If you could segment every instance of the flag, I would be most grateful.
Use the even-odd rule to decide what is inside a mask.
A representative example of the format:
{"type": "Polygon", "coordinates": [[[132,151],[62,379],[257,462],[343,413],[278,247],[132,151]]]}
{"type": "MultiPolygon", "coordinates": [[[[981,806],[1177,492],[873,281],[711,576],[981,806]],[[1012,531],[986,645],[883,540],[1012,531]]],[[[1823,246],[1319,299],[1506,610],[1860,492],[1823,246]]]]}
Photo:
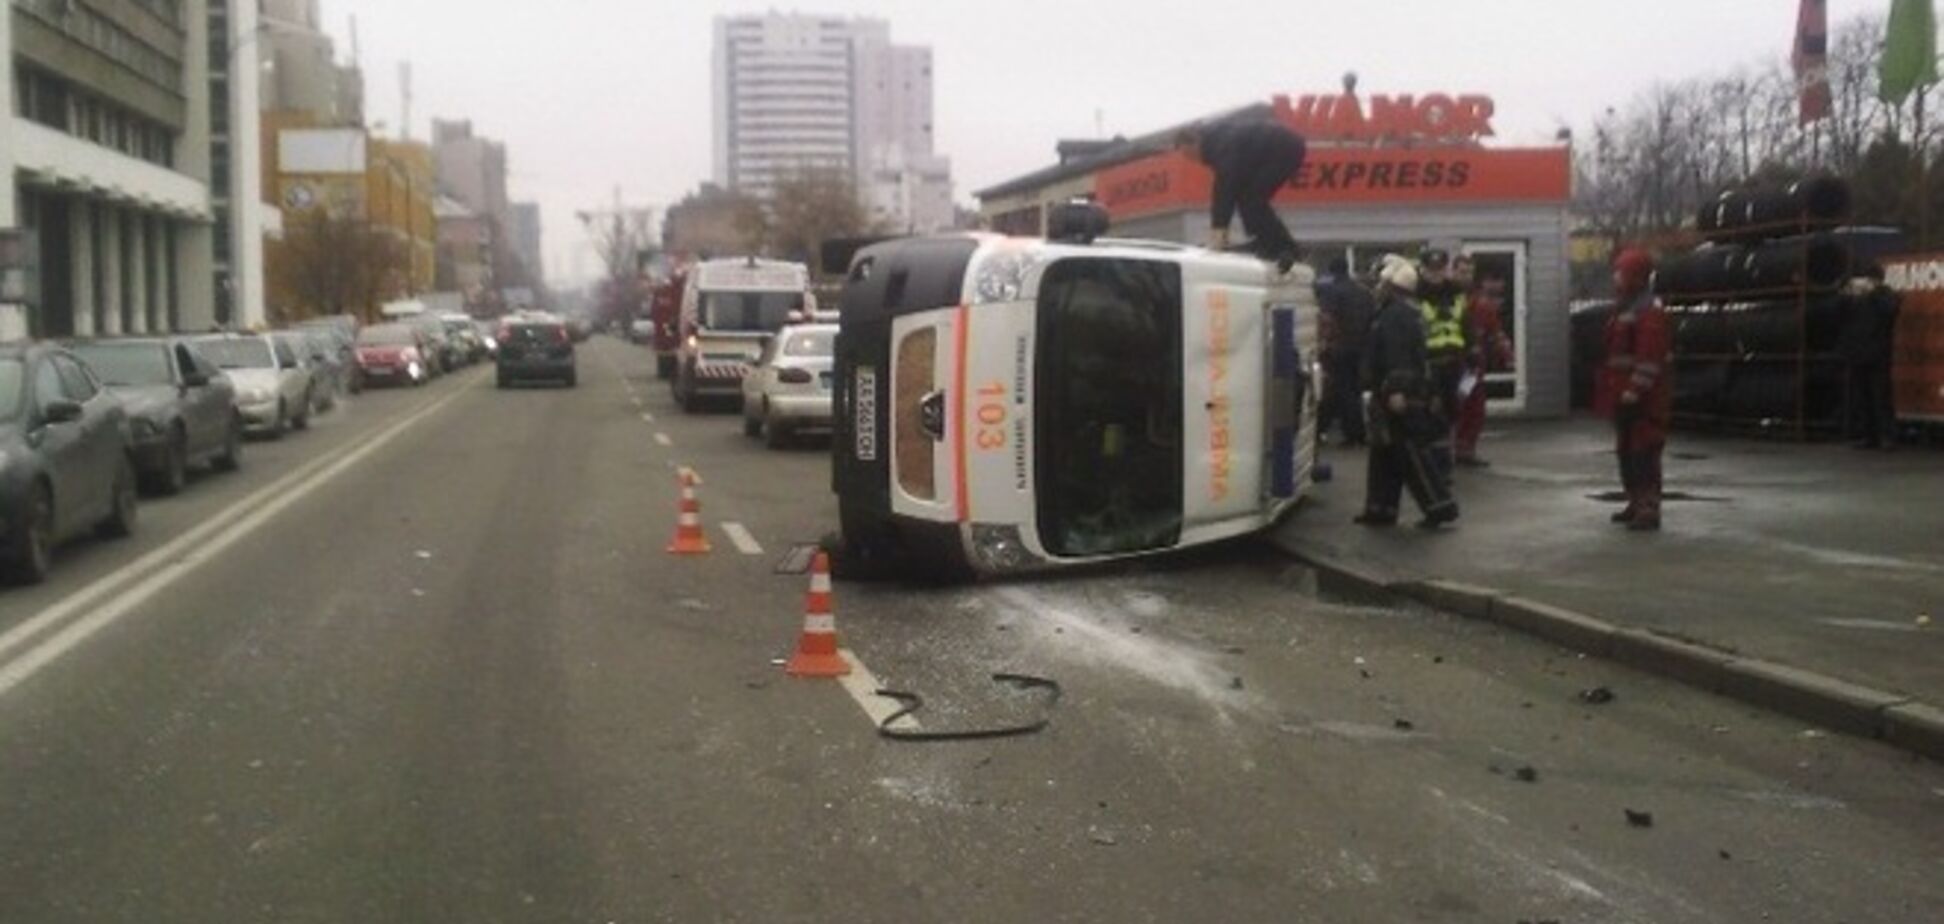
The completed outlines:
{"type": "Polygon", "coordinates": [[[1826,0],[1801,0],[1792,63],[1799,94],[1799,124],[1807,125],[1832,115],[1833,99],[1827,72],[1827,15],[1826,0]]]}
{"type": "Polygon", "coordinates": [[[1894,0],[1888,23],[1885,49],[1881,63],[1879,95],[1884,102],[1899,106],[1911,94],[1938,82],[1935,17],[1932,0],[1894,0]]]}

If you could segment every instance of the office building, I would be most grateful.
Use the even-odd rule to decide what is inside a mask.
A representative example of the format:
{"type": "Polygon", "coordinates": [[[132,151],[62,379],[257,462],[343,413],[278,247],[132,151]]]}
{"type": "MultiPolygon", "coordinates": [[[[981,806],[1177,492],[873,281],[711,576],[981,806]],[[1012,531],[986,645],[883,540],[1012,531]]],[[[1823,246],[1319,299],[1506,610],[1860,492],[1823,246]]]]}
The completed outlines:
{"type": "Polygon", "coordinates": [[[231,67],[258,35],[254,0],[12,0],[0,22],[0,47],[6,50],[7,66],[0,69],[0,98],[8,102],[5,137],[0,139],[0,225],[33,231],[39,246],[39,299],[20,315],[25,327],[39,336],[85,336],[262,323],[263,313],[261,230],[277,218],[261,201],[257,144],[232,141],[257,136],[257,67],[231,67]]]}
{"type": "Polygon", "coordinates": [[[262,73],[261,108],[266,112],[305,112],[328,124],[360,125],[364,118],[364,77],[356,63],[340,64],[334,39],[324,31],[319,0],[262,0],[262,31],[257,44],[262,73]]]}
{"type": "Polygon", "coordinates": [[[953,212],[932,207],[935,201],[950,202],[949,162],[934,152],[932,55],[928,48],[892,44],[889,25],[881,20],[772,13],[715,20],[713,65],[714,181],[720,187],[761,199],[773,195],[778,178],[803,169],[838,169],[853,179],[861,200],[881,224],[902,230],[927,231],[949,226],[953,212]]]}
{"type": "Polygon", "coordinates": [[[543,261],[543,234],[540,204],[532,202],[518,202],[511,205],[511,224],[509,235],[514,256],[518,259],[525,277],[523,283],[530,286],[538,286],[544,284],[545,272],[543,261]]]}

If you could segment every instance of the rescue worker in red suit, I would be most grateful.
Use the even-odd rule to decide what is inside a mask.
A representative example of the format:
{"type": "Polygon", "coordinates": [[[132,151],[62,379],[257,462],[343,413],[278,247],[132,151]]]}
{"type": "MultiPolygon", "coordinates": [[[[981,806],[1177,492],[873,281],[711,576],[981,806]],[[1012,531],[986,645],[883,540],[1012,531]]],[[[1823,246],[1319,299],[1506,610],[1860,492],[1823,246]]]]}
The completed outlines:
{"type": "Polygon", "coordinates": [[[1629,248],[1617,256],[1614,263],[1615,309],[1604,333],[1605,360],[1595,397],[1596,408],[1615,422],[1617,458],[1628,505],[1611,519],[1635,531],[1655,531],[1661,528],[1662,459],[1671,420],[1671,333],[1666,313],[1652,293],[1653,259],[1643,251],[1629,248]]]}
{"type": "Polygon", "coordinates": [[[1485,379],[1490,372],[1510,368],[1513,346],[1503,330],[1502,311],[1505,295],[1505,280],[1494,276],[1479,282],[1475,277],[1475,266],[1470,256],[1461,256],[1454,262],[1454,274],[1462,287],[1471,293],[1466,301],[1464,322],[1467,347],[1465,374],[1461,381],[1469,384],[1469,391],[1461,386],[1454,447],[1457,465],[1469,467],[1488,467],[1490,463],[1478,455],[1477,448],[1485,425],[1488,397],[1485,379]]]}

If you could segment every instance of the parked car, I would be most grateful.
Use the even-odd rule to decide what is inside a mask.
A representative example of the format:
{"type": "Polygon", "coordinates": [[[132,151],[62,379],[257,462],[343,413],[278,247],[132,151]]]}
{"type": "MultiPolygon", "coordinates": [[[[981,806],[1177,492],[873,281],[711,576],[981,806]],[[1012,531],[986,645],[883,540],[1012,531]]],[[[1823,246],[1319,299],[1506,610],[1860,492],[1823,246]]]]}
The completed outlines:
{"type": "Polygon", "coordinates": [[[766,344],[755,365],[743,380],[743,431],[749,437],[763,436],[770,448],[779,448],[795,435],[809,431],[829,432],[832,425],[832,378],[834,341],[838,328],[833,324],[803,324],[786,326],[766,344]]]}
{"type": "Polygon", "coordinates": [[[488,356],[483,337],[479,333],[477,325],[470,316],[462,313],[449,313],[441,316],[447,336],[455,342],[458,354],[464,364],[471,364],[485,360],[488,356]]]}
{"type": "Polygon", "coordinates": [[[570,388],[575,387],[577,379],[574,344],[565,324],[557,319],[541,319],[523,318],[509,321],[501,326],[498,338],[500,347],[496,365],[497,386],[505,388],[522,381],[541,380],[558,381],[570,388]]]}
{"type": "Polygon", "coordinates": [[[271,333],[274,341],[287,345],[295,356],[300,367],[308,371],[312,377],[311,398],[311,412],[313,416],[324,414],[335,408],[339,394],[346,390],[345,376],[333,349],[318,340],[310,332],[290,330],[271,333]]]}
{"type": "Polygon", "coordinates": [[[228,375],[236,388],[238,409],[248,431],[261,432],[274,439],[280,438],[291,429],[308,429],[314,402],[312,375],[286,340],[259,334],[223,334],[196,338],[195,343],[204,355],[228,375]]]}
{"type": "Polygon", "coordinates": [[[363,383],[356,357],[355,347],[359,326],[348,314],[319,319],[313,319],[297,323],[296,329],[324,335],[332,345],[344,374],[345,394],[357,395],[362,391],[363,383]]]}
{"type": "Polygon", "coordinates": [[[240,467],[243,424],[236,407],[236,391],[230,380],[185,337],[82,341],[69,344],[68,349],[86,364],[111,395],[121,402],[129,425],[130,449],[142,486],[156,494],[174,495],[185,487],[190,466],[205,463],[220,471],[234,471],[240,467]]]}
{"type": "Polygon", "coordinates": [[[400,322],[410,324],[420,331],[425,340],[424,357],[431,378],[438,378],[448,372],[460,368],[463,364],[459,348],[448,333],[444,323],[436,315],[423,313],[402,318],[400,322]]]}
{"type": "Polygon", "coordinates": [[[106,391],[80,361],[64,349],[46,344],[0,346],[0,524],[4,524],[4,550],[0,562],[9,578],[22,583],[39,583],[48,575],[57,545],[90,529],[105,537],[123,537],[133,532],[137,511],[137,475],[127,450],[127,422],[121,403],[106,391]]]}
{"type": "Polygon", "coordinates": [[[397,384],[415,387],[426,383],[432,377],[426,358],[430,354],[429,341],[417,326],[401,323],[369,326],[360,332],[356,349],[357,361],[368,384],[397,384]]]}

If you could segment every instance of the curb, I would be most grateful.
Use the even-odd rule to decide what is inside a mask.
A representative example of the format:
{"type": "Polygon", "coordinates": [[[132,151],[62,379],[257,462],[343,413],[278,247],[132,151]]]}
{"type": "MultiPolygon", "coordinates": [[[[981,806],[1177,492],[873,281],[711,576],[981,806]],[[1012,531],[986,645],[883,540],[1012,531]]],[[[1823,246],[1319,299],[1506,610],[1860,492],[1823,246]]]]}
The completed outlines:
{"type": "Polygon", "coordinates": [[[1944,760],[1944,709],[1895,693],[1883,691],[1809,671],[1665,636],[1648,630],[1620,627],[1592,616],[1482,586],[1438,579],[1386,582],[1366,570],[1340,563],[1290,543],[1276,542],[1281,552],[1317,570],[1326,581],[1408,600],[1461,617],[1494,623],[1580,652],[1604,658],[1693,687],[1851,735],[1875,739],[1934,760],[1944,760]]]}

